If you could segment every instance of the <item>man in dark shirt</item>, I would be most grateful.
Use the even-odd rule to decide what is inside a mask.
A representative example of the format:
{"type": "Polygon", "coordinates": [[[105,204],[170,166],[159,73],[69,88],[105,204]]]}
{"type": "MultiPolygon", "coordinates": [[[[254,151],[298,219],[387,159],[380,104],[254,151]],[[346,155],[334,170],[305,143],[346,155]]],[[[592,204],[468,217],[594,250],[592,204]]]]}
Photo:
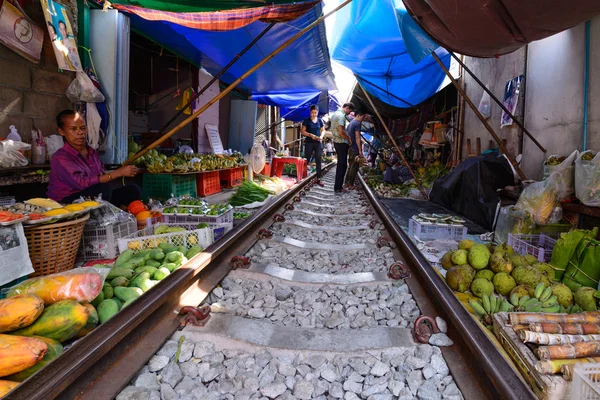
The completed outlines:
{"type": "Polygon", "coordinates": [[[354,185],[360,164],[364,157],[360,150],[361,142],[361,124],[364,118],[365,114],[361,112],[357,112],[354,119],[348,126],[347,132],[352,141],[348,154],[348,163],[349,167],[345,179],[345,187],[350,190],[356,189],[354,185]]]}
{"type": "Polygon", "coordinates": [[[319,107],[313,104],[310,108],[310,117],[303,121],[301,131],[302,135],[305,136],[305,146],[304,155],[308,165],[314,153],[317,177],[317,184],[324,187],[324,184],[320,181],[321,177],[321,164],[322,148],[321,143],[324,133],[324,123],[318,116],[319,107]]]}

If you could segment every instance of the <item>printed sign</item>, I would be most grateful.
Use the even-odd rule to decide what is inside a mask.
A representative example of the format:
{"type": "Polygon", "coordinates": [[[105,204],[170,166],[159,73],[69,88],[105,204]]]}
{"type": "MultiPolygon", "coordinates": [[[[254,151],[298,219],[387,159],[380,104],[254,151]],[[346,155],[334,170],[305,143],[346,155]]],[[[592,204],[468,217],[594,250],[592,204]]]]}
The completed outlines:
{"type": "Polygon", "coordinates": [[[43,29],[35,25],[17,8],[7,1],[4,1],[0,10],[0,42],[9,48],[30,61],[35,63],[39,63],[43,43],[44,35],[43,29]]]}
{"type": "Polygon", "coordinates": [[[40,0],[44,13],[48,29],[59,68],[63,70],[78,71],[82,70],[76,42],[67,13],[66,8],[60,4],[52,0],[40,0]]]}
{"type": "Polygon", "coordinates": [[[207,134],[209,140],[214,154],[220,154],[224,153],[224,150],[217,126],[209,124],[205,124],[205,127],[207,134]]]}

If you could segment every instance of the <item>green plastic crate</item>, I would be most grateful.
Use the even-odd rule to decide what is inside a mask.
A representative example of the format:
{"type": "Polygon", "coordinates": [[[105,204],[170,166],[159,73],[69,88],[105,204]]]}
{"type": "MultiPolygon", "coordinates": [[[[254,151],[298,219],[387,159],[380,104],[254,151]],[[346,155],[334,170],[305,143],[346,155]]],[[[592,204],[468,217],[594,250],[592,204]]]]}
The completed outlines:
{"type": "Polygon", "coordinates": [[[187,174],[183,175],[173,174],[145,174],[143,177],[143,181],[142,188],[144,201],[148,201],[149,198],[155,199],[163,201],[169,199],[172,194],[177,197],[187,195],[194,197],[197,195],[195,174],[187,174]]]}

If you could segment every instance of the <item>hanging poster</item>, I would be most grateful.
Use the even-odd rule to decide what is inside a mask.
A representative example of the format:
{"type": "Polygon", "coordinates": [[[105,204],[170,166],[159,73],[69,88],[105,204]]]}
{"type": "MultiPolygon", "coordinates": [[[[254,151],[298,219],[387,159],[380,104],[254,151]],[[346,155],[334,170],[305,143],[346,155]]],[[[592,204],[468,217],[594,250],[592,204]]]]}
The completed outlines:
{"type": "Polygon", "coordinates": [[[23,12],[7,1],[4,1],[0,10],[0,42],[9,48],[30,61],[39,64],[44,36],[44,30],[32,23],[23,13],[23,12]]]}
{"type": "MultiPolygon", "coordinates": [[[[522,84],[524,76],[520,75],[508,81],[505,88],[505,92],[503,102],[504,106],[514,115],[516,110],[519,98],[521,84],[522,84]]],[[[501,128],[505,126],[512,125],[514,120],[510,117],[503,109],[501,117],[501,128]]]]}
{"type": "Polygon", "coordinates": [[[43,9],[48,29],[59,68],[63,70],[77,71],[82,69],[76,42],[67,13],[66,7],[52,0],[41,0],[41,4],[43,9]]]}

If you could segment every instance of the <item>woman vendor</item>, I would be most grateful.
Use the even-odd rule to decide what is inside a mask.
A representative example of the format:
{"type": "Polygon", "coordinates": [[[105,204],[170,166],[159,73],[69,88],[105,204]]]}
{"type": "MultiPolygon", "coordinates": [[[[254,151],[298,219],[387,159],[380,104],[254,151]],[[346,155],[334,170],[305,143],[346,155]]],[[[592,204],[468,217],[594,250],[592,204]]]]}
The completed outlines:
{"type": "Polygon", "coordinates": [[[113,171],[106,173],[97,151],[87,145],[87,128],[83,116],[76,111],[68,109],[59,113],[56,118],[58,131],[65,141],[64,146],[53,154],[51,161],[51,168],[47,196],[56,201],[64,203],[71,203],[81,196],[95,198],[101,194],[103,199],[119,207],[125,207],[135,200],[141,200],[142,195],[140,187],[134,184],[122,185],[112,185],[108,183],[126,177],[134,177],[138,171],[136,167],[131,165],[125,166],[113,171]]]}

